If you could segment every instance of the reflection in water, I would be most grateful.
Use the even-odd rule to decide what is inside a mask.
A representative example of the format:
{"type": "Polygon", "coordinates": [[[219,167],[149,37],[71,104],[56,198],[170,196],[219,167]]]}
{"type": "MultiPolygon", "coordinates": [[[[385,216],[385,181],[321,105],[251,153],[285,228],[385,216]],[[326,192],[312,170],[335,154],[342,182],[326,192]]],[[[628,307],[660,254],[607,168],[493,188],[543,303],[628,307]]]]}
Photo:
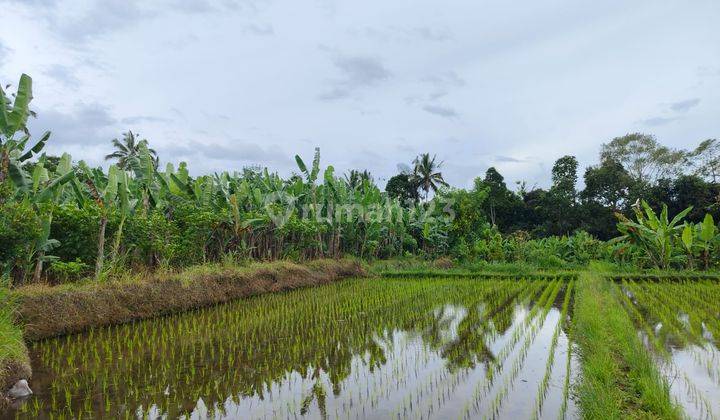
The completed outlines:
{"type": "Polygon", "coordinates": [[[716,281],[652,282],[622,281],[623,293],[619,295],[640,328],[640,332],[647,347],[654,351],[657,365],[669,384],[672,397],[682,407],[685,414],[691,418],[720,418],[720,352],[718,348],[720,333],[720,286],[716,281]]]}
{"type": "Polygon", "coordinates": [[[32,348],[35,396],[14,413],[21,417],[95,417],[128,418],[140,417],[245,418],[469,418],[490,417],[515,418],[576,416],[572,400],[565,411],[567,381],[577,369],[574,359],[567,357],[570,343],[566,334],[570,282],[565,279],[523,281],[458,279],[420,279],[416,280],[350,280],[328,286],[254,298],[199,311],[90,332],[37,343],[32,348]]]}

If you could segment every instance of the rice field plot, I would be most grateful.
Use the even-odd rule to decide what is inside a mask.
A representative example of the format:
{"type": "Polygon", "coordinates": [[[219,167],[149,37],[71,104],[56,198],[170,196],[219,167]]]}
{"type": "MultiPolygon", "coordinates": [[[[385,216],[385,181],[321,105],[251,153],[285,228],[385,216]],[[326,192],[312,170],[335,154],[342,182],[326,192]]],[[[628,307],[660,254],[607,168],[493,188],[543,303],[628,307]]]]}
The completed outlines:
{"type": "Polygon", "coordinates": [[[353,279],[321,287],[261,296],[203,310],[119,326],[94,329],[86,333],[38,342],[30,347],[34,370],[32,385],[36,394],[10,415],[25,418],[302,418],[572,418],[578,415],[569,393],[579,370],[572,351],[572,338],[569,332],[575,283],[572,275],[525,280],[494,278],[353,279]]]}
{"type": "Polygon", "coordinates": [[[617,294],[637,326],[647,348],[652,351],[658,367],[670,386],[671,396],[689,418],[720,419],[720,296],[720,284],[717,280],[676,278],[655,280],[620,278],[615,281],[621,292],[617,294]]]}

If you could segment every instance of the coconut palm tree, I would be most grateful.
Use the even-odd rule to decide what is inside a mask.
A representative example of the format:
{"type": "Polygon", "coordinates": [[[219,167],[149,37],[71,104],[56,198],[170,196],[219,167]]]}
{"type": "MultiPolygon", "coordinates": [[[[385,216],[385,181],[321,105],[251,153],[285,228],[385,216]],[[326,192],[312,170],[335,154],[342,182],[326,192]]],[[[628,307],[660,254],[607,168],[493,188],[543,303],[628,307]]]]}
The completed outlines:
{"type": "Polygon", "coordinates": [[[368,170],[358,171],[360,170],[350,170],[349,173],[345,174],[345,181],[348,187],[354,189],[360,186],[364,180],[373,183],[373,178],[371,174],[368,170]]]}
{"type": "Polygon", "coordinates": [[[429,153],[424,153],[416,157],[413,162],[414,166],[413,174],[413,178],[417,185],[425,192],[424,199],[427,200],[430,190],[437,192],[439,186],[447,186],[448,184],[444,179],[442,174],[439,170],[443,162],[436,162],[436,156],[434,155],[430,157],[429,153]]]}
{"type": "MultiPolygon", "coordinates": [[[[129,161],[134,158],[137,158],[140,154],[140,144],[144,143],[147,147],[148,141],[145,139],[139,141],[137,140],[138,136],[131,131],[123,133],[122,141],[113,138],[112,143],[116,150],[116,151],[105,156],[105,160],[117,159],[118,161],[117,166],[121,169],[125,170],[129,169],[129,161]]],[[[148,147],[148,150],[153,157],[155,167],[157,168],[159,161],[156,151],[148,147]]]]}

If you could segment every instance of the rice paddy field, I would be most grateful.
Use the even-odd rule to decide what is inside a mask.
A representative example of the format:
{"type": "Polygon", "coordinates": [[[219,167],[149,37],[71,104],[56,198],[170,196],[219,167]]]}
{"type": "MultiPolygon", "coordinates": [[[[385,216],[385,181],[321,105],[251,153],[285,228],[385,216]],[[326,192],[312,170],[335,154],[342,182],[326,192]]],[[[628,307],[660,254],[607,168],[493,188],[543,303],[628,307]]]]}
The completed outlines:
{"type": "Polygon", "coordinates": [[[571,356],[568,330],[575,280],[567,277],[550,277],[532,280],[435,278],[429,279],[354,279],[326,286],[264,296],[193,312],[38,342],[30,348],[34,371],[33,386],[36,395],[12,413],[18,417],[65,418],[207,417],[222,418],[481,418],[545,418],[574,417],[576,409],[568,393],[578,368],[571,356]]]}
{"type": "Polygon", "coordinates": [[[653,355],[654,360],[669,386],[672,399],[682,408],[685,415],[695,419],[720,419],[720,354],[718,347],[720,336],[720,286],[717,280],[704,280],[681,278],[668,278],[661,280],[635,280],[631,278],[620,278],[616,282],[623,305],[636,325],[646,347],[653,355]]]}
{"type": "Polygon", "coordinates": [[[5,414],[11,418],[227,418],[290,419],[302,418],[517,419],[618,418],[627,416],[663,418],[720,418],[720,284],[716,280],[689,278],[648,279],[632,277],[590,279],[570,273],[558,275],[418,277],[394,277],[348,280],[324,286],[261,296],[200,310],[41,341],[31,344],[34,396],[5,414]]]}

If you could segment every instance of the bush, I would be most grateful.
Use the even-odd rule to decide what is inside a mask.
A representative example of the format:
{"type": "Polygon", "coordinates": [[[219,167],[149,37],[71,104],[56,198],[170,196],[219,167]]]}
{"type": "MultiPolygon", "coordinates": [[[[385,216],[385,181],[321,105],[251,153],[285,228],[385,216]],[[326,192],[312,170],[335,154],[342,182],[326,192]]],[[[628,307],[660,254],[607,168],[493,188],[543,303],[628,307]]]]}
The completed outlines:
{"type": "MultiPolygon", "coordinates": [[[[98,229],[100,217],[99,210],[95,205],[79,208],[75,205],[59,205],[53,209],[53,220],[50,237],[59,239],[61,245],[52,252],[63,261],[74,261],[78,260],[90,262],[95,261],[97,254],[97,243],[98,229]]],[[[110,238],[110,234],[113,230],[109,221],[106,236],[110,238]]]]}
{"type": "Polygon", "coordinates": [[[41,224],[31,204],[24,202],[0,203],[0,279],[8,283],[13,273],[16,281],[24,275],[25,265],[30,262],[36,242],[41,237],[41,224]]]}
{"type": "Polygon", "coordinates": [[[53,261],[48,268],[48,273],[54,282],[63,283],[73,282],[79,280],[91,272],[89,265],[82,262],[82,261],[78,259],[75,261],[66,262],[58,261],[53,261]]]}

